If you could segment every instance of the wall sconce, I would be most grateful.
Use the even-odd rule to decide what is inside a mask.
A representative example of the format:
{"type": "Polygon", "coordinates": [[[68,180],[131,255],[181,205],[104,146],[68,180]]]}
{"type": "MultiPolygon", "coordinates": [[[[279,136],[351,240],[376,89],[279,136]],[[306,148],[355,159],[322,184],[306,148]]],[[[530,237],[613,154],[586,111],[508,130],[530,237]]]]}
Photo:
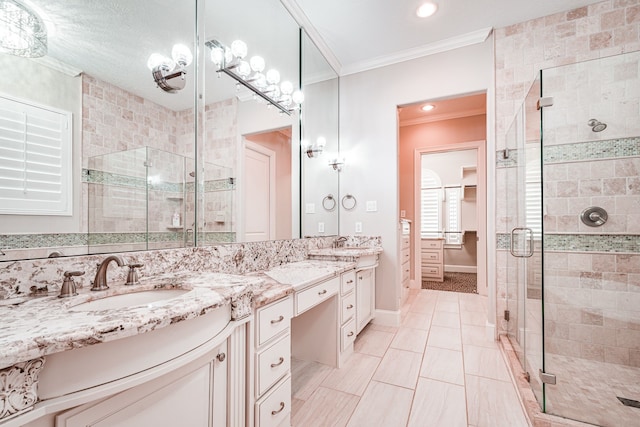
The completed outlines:
{"type": "Polygon", "coordinates": [[[282,112],[290,115],[292,111],[298,109],[304,100],[304,94],[299,90],[294,90],[293,84],[288,81],[281,82],[280,73],[275,69],[269,69],[265,74],[266,62],[261,56],[252,56],[247,62],[248,47],[242,40],[235,40],[229,48],[217,40],[213,39],[205,42],[206,46],[211,49],[211,59],[217,68],[217,72],[226,74],[235,80],[239,86],[244,86],[258,96],[277,108],[282,112]]]}
{"type": "Polygon", "coordinates": [[[333,167],[333,169],[339,172],[341,171],[345,163],[345,161],[344,157],[340,158],[336,158],[329,161],[329,165],[333,167]]]}
{"type": "Polygon", "coordinates": [[[147,62],[147,66],[152,72],[153,77],[158,87],[167,92],[174,93],[184,88],[186,83],[185,76],[186,72],[185,68],[190,65],[193,59],[193,55],[188,47],[182,44],[175,44],[172,50],[172,59],[157,53],[153,53],[149,58],[147,62]]]}
{"type": "Polygon", "coordinates": [[[323,137],[318,137],[315,144],[303,143],[303,148],[308,158],[318,157],[323,151],[326,144],[326,139],[323,137]]]}
{"type": "Polygon", "coordinates": [[[43,57],[47,52],[47,33],[46,28],[41,18],[34,12],[26,6],[13,0],[0,0],[0,51],[17,56],[32,58],[43,57]]]}

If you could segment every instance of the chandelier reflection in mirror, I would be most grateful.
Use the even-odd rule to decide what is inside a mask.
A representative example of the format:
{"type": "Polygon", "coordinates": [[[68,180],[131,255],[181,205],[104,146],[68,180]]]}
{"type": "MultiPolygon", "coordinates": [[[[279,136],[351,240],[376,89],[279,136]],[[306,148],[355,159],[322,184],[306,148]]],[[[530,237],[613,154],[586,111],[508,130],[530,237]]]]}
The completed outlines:
{"type": "Polygon", "coordinates": [[[0,51],[10,54],[23,57],[35,58],[44,56],[47,52],[47,33],[46,28],[41,18],[33,11],[21,3],[11,0],[0,0],[0,51]]]}
{"type": "Polygon", "coordinates": [[[299,90],[294,90],[293,84],[288,81],[281,81],[280,73],[275,69],[270,69],[265,72],[266,64],[264,58],[255,55],[246,61],[248,50],[246,43],[240,40],[234,41],[229,48],[217,40],[211,39],[204,44],[211,50],[211,60],[217,68],[217,72],[226,74],[236,81],[238,87],[243,86],[250,90],[257,96],[263,99],[283,112],[289,115],[294,111],[299,108],[304,100],[304,94],[299,90]]]}
{"type": "Polygon", "coordinates": [[[306,153],[307,157],[311,158],[318,157],[323,151],[325,147],[327,142],[324,137],[321,136],[317,138],[315,143],[311,143],[306,140],[302,142],[302,147],[304,152],[306,153]]]}
{"type": "Polygon", "coordinates": [[[147,62],[148,68],[152,71],[152,75],[158,87],[167,92],[174,93],[184,88],[186,83],[185,74],[186,76],[186,67],[190,65],[193,59],[193,55],[188,47],[182,44],[175,44],[172,49],[172,59],[157,53],[153,53],[149,58],[147,62]]]}

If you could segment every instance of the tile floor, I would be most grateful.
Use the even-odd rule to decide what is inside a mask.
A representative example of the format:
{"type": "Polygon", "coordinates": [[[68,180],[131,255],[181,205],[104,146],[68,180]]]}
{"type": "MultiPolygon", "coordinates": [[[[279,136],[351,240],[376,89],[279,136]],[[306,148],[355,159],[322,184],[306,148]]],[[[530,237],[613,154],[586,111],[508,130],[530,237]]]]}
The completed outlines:
{"type": "Polygon", "coordinates": [[[350,426],[354,427],[395,426],[424,427],[524,427],[529,425],[523,411],[497,343],[486,338],[485,326],[487,298],[478,295],[429,290],[413,291],[402,310],[402,323],[400,327],[387,327],[370,324],[361,332],[355,343],[355,352],[340,370],[316,363],[296,360],[292,361],[293,394],[292,425],[303,427],[350,426]]]}

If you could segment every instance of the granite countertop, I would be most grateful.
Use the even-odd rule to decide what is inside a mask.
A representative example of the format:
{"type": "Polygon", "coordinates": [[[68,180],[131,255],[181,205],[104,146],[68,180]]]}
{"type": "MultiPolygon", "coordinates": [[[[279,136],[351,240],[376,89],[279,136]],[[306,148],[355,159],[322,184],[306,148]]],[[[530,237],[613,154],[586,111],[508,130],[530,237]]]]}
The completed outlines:
{"type": "Polygon", "coordinates": [[[243,275],[195,272],[170,273],[141,279],[140,284],[132,286],[116,285],[105,291],[93,292],[88,289],[78,289],[79,296],[61,299],[54,295],[16,300],[14,304],[0,305],[0,315],[3,324],[0,330],[0,369],[20,362],[55,353],[127,337],[161,328],[203,315],[219,307],[239,301],[252,301],[252,308],[260,307],[282,298],[313,283],[335,276],[355,266],[353,262],[307,260],[282,265],[267,271],[243,275]],[[164,300],[149,304],[94,311],[74,311],[73,307],[90,301],[127,293],[162,289],[184,289],[189,292],[164,300]]]}
{"type": "Polygon", "coordinates": [[[383,252],[383,248],[379,246],[369,247],[351,247],[347,246],[347,247],[313,249],[308,252],[310,256],[337,257],[353,257],[355,258],[370,255],[376,255],[383,252]]]}

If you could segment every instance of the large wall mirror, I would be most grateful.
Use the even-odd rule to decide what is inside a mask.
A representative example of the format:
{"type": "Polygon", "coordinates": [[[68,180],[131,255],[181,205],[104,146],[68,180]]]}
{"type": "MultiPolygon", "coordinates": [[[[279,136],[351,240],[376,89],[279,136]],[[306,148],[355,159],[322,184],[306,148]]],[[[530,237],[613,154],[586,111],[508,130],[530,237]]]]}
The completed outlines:
{"type": "MultiPolygon", "coordinates": [[[[5,141],[35,138],[43,149],[27,166],[27,145],[3,149],[0,185],[40,202],[28,200],[11,208],[12,192],[5,192],[0,213],[0,261],[20,259],[217,244],[229,242],[296,238],[302,235],[337,234],[337,209],[322,220],[325,232],[307,230],[303,207],[311,203],[322,209],[318,198],[326,193],[337,197],[337,173],[331,176],[335,186],[314,194],[304,187],[311,179],[303,175],[331,172],[324,158],[322,170],[315,171],[300,148],[301,135],[325,136],[327,151],[337,142],[337,78],[321,55],[278,0],[190,0],[180,2],[180,8],[168,1],[26,0],[22,3],[41,17],[47,29],[48,49],[46,56],[34,59],[0,53],[4,77],[0,82],[0,137],[5,141]],[[249,80],[266,98],[240,83],[230,74],[249,80]],[[67,150],[49,147],[49,140],[59,141],[67,150]],[[262,85],[278,85],[278,95],[262,85]],[[292,93],[301,86],[305,99],[292,93]],[[271,68],[279,71],[280,81],[276,82],[271,68]],[[221,65],[219,55],[221,45],[225,62],[221,65]],[[34,187],[21,191],[26,182],[34,187]],[[53,119],[42,114],[57,114],[53,119]]],[[[318,175],[318,181],[327,182],[328,178],[318,175]]]]}

